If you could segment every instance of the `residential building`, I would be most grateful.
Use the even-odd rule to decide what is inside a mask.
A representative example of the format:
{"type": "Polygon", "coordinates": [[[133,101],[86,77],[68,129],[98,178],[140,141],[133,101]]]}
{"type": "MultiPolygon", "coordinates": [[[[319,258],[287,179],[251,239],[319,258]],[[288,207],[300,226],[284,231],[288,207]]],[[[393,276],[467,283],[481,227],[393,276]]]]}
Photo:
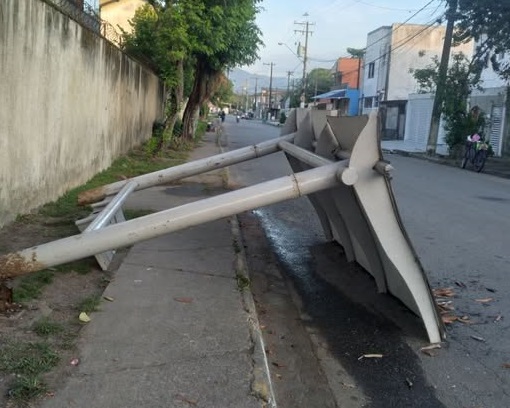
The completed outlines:
{"type": "MultiPolygon", "coordinates": [[[[374,110],[381,110],[381,135],[383,139],[400,140],[404,138],[406,114],[406,107],[409,94],[416,93],[418,89],[417,83],[412,74],[412,70],[424,68],[432,64],[434,57],[440,58],[442,51],[446,27],[438,26],[407,24],[395,24],[380,27],[368,34],[365,58],[362,91],[362,114],[367,114],[374,110]]],[[[473,42],[469,41],[452,48],[452,53],[464,53],[468,59],[473,55],[473,42]]]]}
{"type": "Polygon", "coordinates": [[[331,70],[334,81],[331,91],[317,95],[311,99],[315,99],[314,106],[318,109],[329,111],[329,115],[340,116],[354,116],[359,114],[359,96],[360,76],[362,72],[362,64],[361,59],[353,58],[340,57],[335,63],[331,70]]]}
{"type": "Polygon", "coordinates": [[[119,27],[126,32],[131,32],[132,28],[129,22],[133,17],[137,9],[145,4],[147,0],[100,0],[99,4],[100,8],[100,13],[101,19],[106,21],[110,24],[120,33],[119,27]]]}
{"type": "Polygon", "coordinates": [[[335,63],[331,70],[334,80],[334,89],[343,89],[347,88],[354,89],[359,89],[360,85],[360,78],[362,70],[362,63],[361,59],[357,58],[352,58],[340,57],[335,63]]]}
{"type": "MultiPolygon", "coordinates": [[[[510,101],[509,96],[509,83],[501,78],[494,70],[491,63],[482,71],[481,78],[481,83],[482,89],[473,91],[469,101],[469,106],[478,106],[485,114],[487,121],[487,127],[484,135],[491,145],[496,156],[510,155],[510,113],[507,107],[510,101]]],[[[505,65],[510,62],[510,55],[502,53],[496,57],[499,63],[505,65]]]]}

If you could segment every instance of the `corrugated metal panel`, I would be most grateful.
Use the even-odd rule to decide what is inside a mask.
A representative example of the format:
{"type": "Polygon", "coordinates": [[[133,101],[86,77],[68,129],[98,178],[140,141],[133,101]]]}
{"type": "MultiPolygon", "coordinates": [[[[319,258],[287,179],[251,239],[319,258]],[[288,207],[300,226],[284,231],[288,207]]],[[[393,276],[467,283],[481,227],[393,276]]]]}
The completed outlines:
{"type": "Polygon", "coordinates": [[[496,156],[501,156],[502,144],[503,124],[504,110],[504,106],[493,106],[491,110],[491,126],[489,136],[489,142],[496,156]]]}

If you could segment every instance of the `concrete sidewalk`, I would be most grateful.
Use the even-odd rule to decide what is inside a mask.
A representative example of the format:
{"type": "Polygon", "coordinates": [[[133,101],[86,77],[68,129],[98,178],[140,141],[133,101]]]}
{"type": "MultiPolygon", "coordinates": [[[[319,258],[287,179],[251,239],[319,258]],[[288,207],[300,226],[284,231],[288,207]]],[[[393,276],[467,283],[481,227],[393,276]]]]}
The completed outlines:
{"type": "MultiPolygon", "coordinates": [[[[243,248],[236,217],[194,227],[134,245],[115,274],[104,295],[113,298],[112,302],[103,301],[100,312],[92,314],[92,321],[82,330],[78,347],[80,364],[53,397],[42,404],[44,408],[79,407],[129,408],[140,407],[154,408],[189,407],[248,408],[275,406],[262,339],[249,288],[242,291],[246,273],[243,248]]],[[[162,210],[220,193],[224,188],[227,173],[222,169],[187,179],[179,185],[158,187],[135,193],[126,204],[126,208],[162,210]]],[[[193,151],[190,160],[211,156],[220,152],[211,133],[207,134],[201,146],[193,151]]]]}
{"type": "MultiPolygon", "coordinates": [[[[424,148],[418,145],[404,141],[382,141],[381,144],[382,149],[385,154],[394,154],[427,160],[434,163],[446,165],[454,167],[460,167],[460,159],[453,159],[447,156],[446,148],[442,147],[438,153],[438,155],[431,156],[423,152],[424,148]]],[[[488,157],[482,172],[483,173],[503,178],[510,178],[510,159],[507,157],[488,157]]],[[[466,168],[471,171],[472,167],[469,163],[466,168]]]]}

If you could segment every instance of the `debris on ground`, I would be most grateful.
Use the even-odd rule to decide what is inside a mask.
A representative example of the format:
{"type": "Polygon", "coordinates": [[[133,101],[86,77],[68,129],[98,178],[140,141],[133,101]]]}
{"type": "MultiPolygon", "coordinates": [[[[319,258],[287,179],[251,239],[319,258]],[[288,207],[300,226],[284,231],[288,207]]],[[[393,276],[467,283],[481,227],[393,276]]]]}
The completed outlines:
{"type": "Polygon", "coordinates": [[[477,341],[481,342],[485,342],[486,341],[483,337],[472,335],[471,334],[471,338],[472,338],[477,341]]]}
{"type": "Polygon", "coordinates": [[[383,358],[383,354],[363,354],[357,359],[360,360],[361,360],[365,358],[383,358]]]}
{"type": "Polygon", "coordinates": [[[431,344],[431,345],[420,348],[420,351],[425,354],[431,357],[435,357],[438,353],[438,351],[437,350],[442,348],[441,344],[437,343],[433,344],[431,344]]]}
{"type": "Polygon", "coordinates": [[[492,302],[495,299],[491,297],[486,298],[474,299],[474,301],[478,303],[485,304],[492,302]]]}
{"type": "Polygon", "coordinates": [[[455,295],[453,288],[435,288],[437,289],[433,289],[432,291],[435,297],[454,297],[455,295]]]}
{"type": "Polygon", "coordinates": [[[82,322],[87,323],[91,321],[91,319],[86,312],[81,312],[79,316],[79,320],[82,322]]]}

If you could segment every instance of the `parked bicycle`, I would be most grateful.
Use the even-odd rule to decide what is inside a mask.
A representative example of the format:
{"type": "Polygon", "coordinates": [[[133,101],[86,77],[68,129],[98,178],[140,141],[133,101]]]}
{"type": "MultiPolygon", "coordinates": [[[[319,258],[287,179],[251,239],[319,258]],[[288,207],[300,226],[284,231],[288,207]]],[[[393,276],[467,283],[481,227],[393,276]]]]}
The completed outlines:
{"type": "Polygon", "coordinates": [[[479,134],[475,134],[467,137],[464,156],[462,160],[461,166],[464,170],[468,162],[472,164],[473,168],[476,172],[481,172],[485,165],[486,160],[488,156],[489,145],[485,141],[479,134]]]}

